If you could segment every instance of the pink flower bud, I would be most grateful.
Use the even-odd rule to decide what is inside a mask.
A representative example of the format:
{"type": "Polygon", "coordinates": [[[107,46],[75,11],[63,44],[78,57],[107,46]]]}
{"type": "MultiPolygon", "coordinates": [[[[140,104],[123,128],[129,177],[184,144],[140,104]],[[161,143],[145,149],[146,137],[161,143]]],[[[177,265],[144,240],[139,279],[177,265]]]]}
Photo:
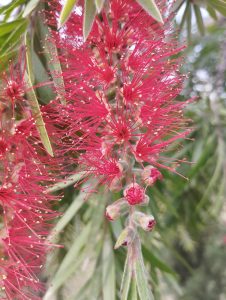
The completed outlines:
{"type": "Polygon", "coordinates": [[[127,211],[129,207],[128,204],[124,198],[121,198],[112,204],[108,206],[107,206],[105,214],[106,218],[110,221],[114,221],[119,218],[121,214],[127,211]]]}
{"type": "Polygon", "coordinates": [[[158,169],[152,166],[149,166],[145,167],[143,171],[141,177],[142,175],[142,179],[145,183],[146,184],[150,186],[154,184],[156,181],[162,179],[163,176],[162,175],[158,169]]]}
{"type": "Polygon", "coordinates": [[[131,183],[124,191],[124,196],[127,201],[130,205],[135,205],[144,203],[146,199],[145,191],[144,188],[143,188],[136,183],[131,183]]]}
{"type": "Polygon", "coordinates": [[[133,215],[133,220],[136,225],[140,226],[143,230],[148,231],[152,231],[156,224],[156,222],[153,216],[151,215],[147,215],[143,213],[139,212],[135,212],[133,215]]]}

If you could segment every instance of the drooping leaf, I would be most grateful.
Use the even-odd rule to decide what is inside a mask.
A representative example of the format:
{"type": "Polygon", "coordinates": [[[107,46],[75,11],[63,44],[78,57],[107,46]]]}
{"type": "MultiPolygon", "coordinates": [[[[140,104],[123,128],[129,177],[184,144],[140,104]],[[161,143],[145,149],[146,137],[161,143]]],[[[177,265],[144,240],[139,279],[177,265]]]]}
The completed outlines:
{"type": "Polygon", "coordinates": [[[20,5],[24,4],[27,1],[25,0],[13,0],[15,1],[11,2],[8,4],[1,7],[0,8],[0,14],[6,15],[4,14],[10,14],[14,9],[20,5]]]}
{"type": "Polygon", "coordinates": [[[226,16],[226,1],[224,0],[208,0],[208,3],[214,8],[221,14],[224,16],[226,16]]]}
{"type": "Polygon", "coordinates": [[[58,97],[63,105],[67,104],[66,103],[65,96],[64,98],[65,90],[64,81],[62,75],[62,70],[59,58],[58,57],[58,51],[56,46],[54,43],[53,39],[50,38],[50,33],[49,29],[47,25],[45,25],[45,21],[43,17],[39,17],[38,20],[38,24],[39,34],[43,48],[47,50],[44,53],[46,60],[48,69],[49,69],[51,74],[56,92],[58,97]]]}
{"type": "Polygon", "coordinates": [[[127,300],[128,298],[130,287],[132,272],[131,266],[129,264],[129,260],[128,258],[129,256],[127,252],[127,257],[125,262],[123,276],[122,278],[120,292],[121,296],[121,300],[127,300]]]}
{"type": "MultiPolygon", "coordinates": [[[[55,236],[61,232],[67,225],[77,213],[84,203],[85,193],[83,193],[81,192],[80,194],[75,196],[72,203],[60,219],[54,228],[52,232],[51,239],[55,238],[55,236]]],[[[52,192],[51,190],[50,192],[52,192]]]]}
{"type": "Polygon", "coordinates": [[[159,9],[154,0],[137,0],[137,1],[151,16],[157,21],[161,23],[164,23],[163,19],[161,15],[161,13],[159,9]]]}
{"type": "Polygon", "coordinates": [[[20,19],[10,22],[0,24],[0,37],[6,35],[6,34],[11,32],[18,28],[18,26],[20,26],[26,22],[26,20],[24,19],[20,19]]]}
{"type": "Polygon", "coordinates": [[[83,36],[84,40],[86,40],[92,28],[93,23],[96,15],[96,6],[94,1],[92,0],[85,0],[84,10],[83,29],[83,36]]]}
{"type": "Polygon", "coordinates": [[[66,1],[61,11],[59,19],[58,28],[61,28],[66,22],[69,18],[71,14],[73,11],[74,7],[76,4],[77,0],[66,0],[66,1]]]}
{"type": "MultiPolygon", "coordinates": [[[[59,268],[54,276],[44,298],[45,300],[52,299],[52,298],[54,294],[75,271],[76,270],[78,266],[82,261],[78,260],[79,254],[82,248],[83,248],[87,241],[87,239],[91,229],[91,223],[89,223],[82,229],[79,235],[74,241],[64,258],[59,268]]],[[[82,258],[80,255],[80,259],[82,258]]]]}
{"type": "Polygon", "coordinates": [[[103,300],[115,300],[116,295],[115,294],[115,286],[116,288],[115,281],[115,263],[114,258],[113,247],[110,235],[107,232],[105,239],[103,247],[102,255],[102,259],[103,263],[102,262],[103,267],[102,276],[103,296],[103,300]]]}
{"type": "Polygon", "coordinates": [[[102,8],[105,1],[106,0],[95,0],[96,7],[98,12],[100,12],[102,8]]]}
{"type": "Polygon", "coordinates": [[[27,69],[27,73],[25,74],[25,78],[28,83],[29,87],[29,89],[27,93],[28,95],[28,100],[30,104],[32,112],[33,117],[39,133],[41,141],[42,141],[43,145],[48,153],[52,156],[54,155],[53,152],[52,148],[44,122],[42,116],[42,115],[36,95],[36,94],[33,88],[32,89],[33,83],[33,71],[31,53],[31,45],[30,40],[28,36],[28,34],[26,34],[25,41],[27,48],[26,55],[27,69]]]}
{"type": "Polygon", "coordinates": [[[152,267],[156,267],[162,271],[170,274],[175,275],[175,272],[166,264],[153,253],[153,252],[143,245],[142,250],[145,259],[147,259],[150,263],[152,267]]]}
{"type": "Polygon", "coordinates": [[[154,298],[150,287],[148,282],[147,273],[144,265],[142,253],[141,251],[140,240],[137,238],[134,242],[133,244],[135,249],[136,259],[135,257],[134,268],[135,276],[138,292],[140,300],[154,300],[154,298]]]}
{"type": "Polygon", "coordinates": [[[5,55],[10,51],[15,50],[15,48],[19,43],[21,39],[21,36],[25,33],[28,23],[28,22],[25,18],[22,22],[17,26],[6,36],[4,36],[4,42],[1,43],[0,50],[0,55],[5,55]]]}
{"type": "Polygon", "coordinates": [[[40,1],[41,0],[30,0],[27,4],[25,8],[22,16],[25,18],[26,17],[37,7],[40,1]]]}
{"type": "Polygon", "coordinates": [[[215,9],[209,5],[207,6],[207,10],[210,16],[215,20],[219,19],[217,17],[217,15],[215,9]]]}
{"type": "Polygon", "coordinates": [[[200,8],[198,5],[194,4],[194,9],[197,23],[200,34],[203,35],[205,34],[205,29],[203,21],[203,19],[200,8]]]}

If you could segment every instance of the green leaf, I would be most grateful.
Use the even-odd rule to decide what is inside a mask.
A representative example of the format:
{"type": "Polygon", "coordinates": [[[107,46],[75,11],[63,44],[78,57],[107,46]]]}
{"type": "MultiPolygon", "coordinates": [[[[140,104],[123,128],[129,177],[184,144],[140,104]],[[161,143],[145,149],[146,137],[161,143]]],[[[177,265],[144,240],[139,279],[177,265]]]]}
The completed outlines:
{"type": "Polygon", "coordinates": [[[129,299],[132,300],[138,300],[137,289],[136,281],[135,278],[132,277],[131,285],[130,290],[129,299]]]}
{"type": "Polygon", "coordinates": [[[34,89],[32,88],[33,82],[32,76],[33,78],[32,62],[30,45],[30,41],[27,33],[26,35],[25,41],[27,48],[26,55],[27,69],[27,73],[25,73],[25,77],[27,81],[29,86],[30,86],[28,92],[27,91],[28,96],[28,100],[30,104],[32,112],[33,117],[35,121],[36,126],[40,136],[40,138],[46,150],[49,154],[49,155],[53,156],[53,152],[52,148],[44,122],[42,116],[42,115],[36,95],[34,89]]]}
{"type": "Polygon", "coordinates": [[[48,193],[50,193],[58,191],[66,188],[67,187],[72,185],[78,182],[83,179],[83,178],[87,176],[87,172],[79,172],[75,174],[70,176],[67,178],[55,184],[49,188],[47,190],[48,193]]]}
{"type": "Polygon", "coordinates": [[[198,27],[200,34],[203,35],[205,34],[205,29],[202,16],[201,11],[199,6],[194,4],[194,10],[195,14],[198,27]]]}
{"type": "Polygon", "coordinates": [[[156,267],[162,271],[173,275],[177,275],[176,274],[170,267],[157,257],[154,253],[144,246],[142,246],[143,254],[145,259],[147,259],[150,263],[152,267],[156,267]]]}
{"type": "Polygon", "coordinates": [[[24,18],[28,16],[37,6],[39,4],[40,0],[30,0],[26,6],[22,15],[24,18]]]}
{"type": "MultiPolygon", "coordinates": [[[[34,50],[33,52],[32,50],[32,60],[33,68],[34,72],[35,84],[38,84],[44,82],[50,82],[50,77],[45,68],[42,62],[39,57],[34,50]]],[[[50,102],[54,97],[52,89],[52,87],[46,84],[44,85],[42,87],[42,85],[36,89],[36,91],[39,96],[41,102],[46,104],[50,102]]]]}
{"type": "Polygon", "coordinates": [[[128,300],[128,298],[130,287],[132,272],[131,266],[129,264],[129,253],[127,253],[127,257],[125,262],[123,275],[121,285],[120,292],[121,296],[121,300],[128,300]]]}
{"type": "Polygon", "coordinates": [[[192,24],[192,13],[191,8],[192,8],[190,4],[188,8],[187,19],[187,38],[189,43],[191,42],[192,24]]]}
{"type": "Polygon", "coordinates": [[[28,22],[25,18],[22,23],[19,25],[6,37],[5,35],[4,40],[5,41],[1,44],[0,51],[1,55],[4,55],[8,52],[12,50],[15,50],[16,45],[18,44],[22,35],[24,34],[28,24],[28,22]]]}
{"type": "Polygon", "coordinates": [[[82,206],[84,203],[84,201],[86,194],[82,192],[80,192],[80,194],[75,196],[72,203],[60,219],[53,230],[50,238],[51,240],[64,229],[76,214],[82,206]]]}
{"type": "Polygon", "coordinates": [[[26,2],[26,0],[14,0],[13,3],[11,2],[7,5],[0,7],[0,14],[9,14],[17,7],[22,4],[26,2]]]}
{"type": "Polygon", "coordinates": [[[64,81],[62,75],[62,70],[60,62],[58,56],[58,51],[56,46],[53,40],[50,38],[50,34],[48,26],[45,25],[45,21],[43,17],[39,17],[38,20],[38,24],[39,34],[41,41],[45,41],[42,44],[43,48],[47,50],[44,53],[44,54],[46,58],[48,68],[50,71],[56,91],[61,103],[61,104],[65,105],[66,101],[64,96],[65,92],[65,88],[64,81]]]}
{"type": "Polygon", "coordinates": [[[210,16],[215,20],[219,19],[217,17],[217,15],[215,9],[213,8],[209,5],[207,6],[207,10],[210,16]]]}
{"type": "Polygon", "coordinates": [[[134,257],[136,254],[134,265],[135,278],[136,280],[138,292],[140,299],[141,300],[154,300],[154,298],[151,290],[148,283],[147,273],[146,272],[143,260],[143,258],[141,250],[140,241],[138,237],[133,243],[135,251],[134,257]]]}
{"type": "Polygon", "coordinates": [[[183,27],[187,18],[188,12],[190,8],[190,2],[187,0],[186,6],[184,11],[180,25],[180,29],[181,31],[183,27]]]}
{"type": "Polygon", "coordinates": [[[115,286],[116,288],[115,281],[115,265],[112,241],[109,233],[107,233],[105,239],[102,254],[102,260],[103,262],[102,266],[103,270],[102,275],[103,297],[103,300],[115,300],[116,297],[115,292],[115,286]]]}
{"type": "Polygon", "coordinates": [[[6,34],[11,32],[18,28],[18,26],[20,26],[26,22],[26,20],[24,19],[20,19],[18,20],[17,20],[10,22],[2,24],[0,24],[0,37],[5,35],[6,34]]]}
{"type": "Polygon", "coordinates": [[[77,0],[66,0],[66,1],[62,9],[60,14],[58,28],[61,28],[66,22],[69,18],[71,14],[73,11],[73,9],[76,4],[77,0]]]}
{"type": "Polygon", "coordinates": [[[92,28],[93,23],[96,15],[96,8],[95,4],[93,0],[85,0],[84,12],[83,29],[83,37],[85,42],[92,28]]]}
{"type": "Polygon", "coordinates": [[[157,21],[161,23],[165,23],[164,22],[159,9],[154,0],[137,0],[137,1],[151,16],[157,21]]]}
{"type": "MultiPolygon", "coordinates": [[[[80,256],[79,255],[79,254],[81,250],[87,242],[88,237],[90,233],[91,227],[91,223],[90,223],[84,227],[81,231],[79,235],[74,241],[64,258],[52,281],[51,282],[50,288],[48,289],[44,298],[45,300],[50,299],[51,299],[54,294],[68,279],[78,268],[79,264],[83,261],[84,257],[80,256]]],[[[84,255],[84,250],[83,253],[84,255]]]]}
{"type": "Polygon", "coordinates": [[[222,0],[208,0],[208,3],[220,13],[225,16],[226,16],[226,1],[222,0]]]}
{"type": "Polygon", "coordinates": [[[98,12],[100,12],[102,8],[105,1],[106,0],[95,0],[96,7],[98,12]]]}

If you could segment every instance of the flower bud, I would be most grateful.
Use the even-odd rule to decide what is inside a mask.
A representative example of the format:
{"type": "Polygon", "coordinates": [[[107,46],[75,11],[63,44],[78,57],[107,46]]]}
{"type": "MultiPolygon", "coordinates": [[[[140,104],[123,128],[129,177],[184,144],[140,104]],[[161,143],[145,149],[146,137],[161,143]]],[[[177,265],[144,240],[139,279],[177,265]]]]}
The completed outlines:
{"type": "Polygon", "coordinates": [[[158,169],[152,166],[149,166],[145,167],[141,175],[142,179],[144,182],[146,184],[150,186],[154,184],[156,181],[162,179],[163,176],[162,175],[158,169]]]}
{"type": "Polygon", "coordinates": [[[133,215],[133,220],[136,225],[140,226],[143,230],[148,231],[152,231],[156,224],[156,222],[153,216],[151,215],[147,215],[143,213],[139,212],[135,212],[133,215]]]}
{"type": "Polygon", "coordinates": [[[127,201],[130,205],[134,205],[141,204],[145,203],[146,199],[145,190],[141,186],[136,183],[131,183],[133,184],[128,185],[126,189],[124,191],[124,196],[127,201]]]}
{"type": "Polygon", "coordinates": [[[129,207],[128,204],[124,198],[121,198],[112,204],[106,207],[106,211],[105,215],[108,220],[110,221],[114,221],[119,218],[121,214],[127,211],[129,207]]]}
{"type": "Polygon", "coordinates": [[[129,246],[127,245],[131,244],[135,237],[135,233],[134,228],[128,226],[128,227],[125,228],[120,234],[114,247],[116,249],[122,246],[129,246]]]}

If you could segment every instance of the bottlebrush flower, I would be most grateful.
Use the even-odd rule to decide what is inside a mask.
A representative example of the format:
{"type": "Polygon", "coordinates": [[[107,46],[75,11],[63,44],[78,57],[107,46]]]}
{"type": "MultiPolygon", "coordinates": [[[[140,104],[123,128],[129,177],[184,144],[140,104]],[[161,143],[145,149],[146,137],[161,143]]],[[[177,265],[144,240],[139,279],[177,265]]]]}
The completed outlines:
{"type": "Polygon", "coordinates": [[[22,90],[25,86],[23,79],[23,71],[16,70],[18,86],[14,84],[9,86],[10,81],[15,74],[15,68],[11,67],[12,69],[8,75],[11,79],[7,80],[5,74],[1,84],[6,87],[0,99],[7,107],[1,111],[0,136],[0,199],[1,219],[3,226],[0,232],[0,252],[1,256],[0,277],[0,288],[5,295],[6,299],[41,299],[40,296],[44,290],[44,286],[40,281],[39,277],[46,254],[50,247],[47,237],[50,233],[51,225],[50,221],[57,217],[59,214],[52,210],[50,204],[54,201],[58,200],[58,197],[46,193],[47,186],[55,181],[51,175],[56,171],[58,161],[51,158],[44,150],[34,123],[28,103],[22,90]],[[23,104],[17,105],[17,101],[23,101],[23,104]],[[19,85],[21,90],[16,89],[19,85]],[[9,97],[2,97],[3,94],[9,97]]]}
{"type": "MultiPolygon", "coordinates": [[[[78,171],[82,170],[96,179],[95,184],[105,185],[110,188],[114,185],[121,189],[124,198],[130,206],[129,219],[136,205],[146,204],[149,198],[145,193],[145,187],[153,184],[162,177],[160,170],[162,168],[176,173],[175,164],[165,153],[173,143],[186,137],[191,132],[187,128],[187,122],[183,117],[183,109],[186,103],[175,99],[181,91],[184,78],[179,71],[182,60],[178,55],[184,47],[177,43],[171,23],[171,18],[168,14],[168,7],[162,2],[158,4],[165,16],[164,25],[159,24],[142,9],[135,1],[127,0],[112,0],[95,19],[91,33],[84,43],[82,35],[82,14],[74,12],[64,27],[58,32],[52,30],[52,38],[60,50],[58,58],[62,66],[62,74],[57,75],[63,77],[65,86],[64,96],[67,102],[67,106],[56,105],[54,115],[58,114],[57,121],[64,132],[63,136],[58,140],[58,155],[69,158],[68,168],[73,174],[73,167],[78,166],[78,171]]],[[[51,8],[47,12],[47,22],[54,28],[60,7],[59,1],[54,1],[51,8]]],[[[113,204],[107,207],[107,216],[111,221],[120,216],[120,209],[113,204]]],[[[150,226],[145,220],[143,227],[151,229],[156,221],[150,220],[150,226]]]]}

